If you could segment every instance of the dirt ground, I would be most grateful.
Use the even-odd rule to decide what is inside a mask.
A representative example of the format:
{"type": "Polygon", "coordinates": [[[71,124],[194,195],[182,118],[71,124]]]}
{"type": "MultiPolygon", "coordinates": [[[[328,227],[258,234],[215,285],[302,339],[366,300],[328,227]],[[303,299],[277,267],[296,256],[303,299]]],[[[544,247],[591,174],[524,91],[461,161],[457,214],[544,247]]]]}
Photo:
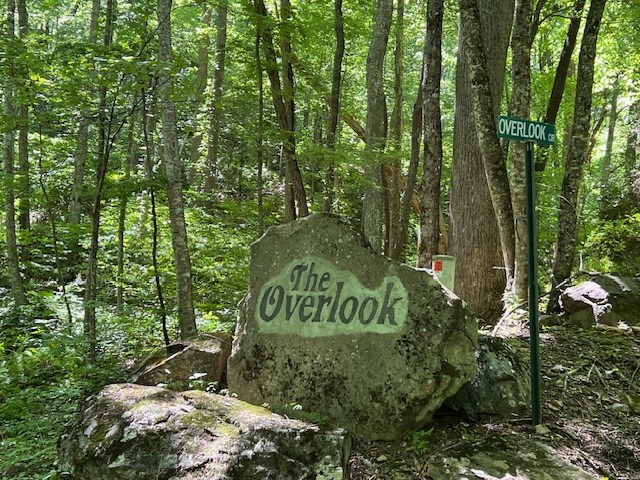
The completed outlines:
{"type": "MultiPolygon", "coordinates": [[[[428,473],[430,462],[447,451],[457,451],[459,446],[478,439],[508,437],[514,434],[532,438],[552,447],[560,457],[590,473],[594,479],[621,480],[640,480],[640,330],[628,328],[596,327],[586,330],[563,327],[550,327],[542,330],[541,339],[542,404],[543,425],[549,430],[535,433],[528,418],[515,418],[508,421],[494,421],[472,422],[443,411],[426,428],[403,441],[392,443],[365,443],[355,440],[350,462],[350,480],[426,480],[431,478],[428,473]]],[[[526,330],[521,329],[517,337],[522,355],[528,360],[528,340],[526,330]]]]}

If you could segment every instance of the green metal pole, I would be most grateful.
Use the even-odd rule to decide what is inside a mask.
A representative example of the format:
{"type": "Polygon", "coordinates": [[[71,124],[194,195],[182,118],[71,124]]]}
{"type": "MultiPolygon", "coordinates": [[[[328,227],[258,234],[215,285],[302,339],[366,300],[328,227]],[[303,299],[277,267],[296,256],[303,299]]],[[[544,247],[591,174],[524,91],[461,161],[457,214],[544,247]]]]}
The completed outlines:
{"type": "Polygon", "coordinates": [[[535,207],[535,185],[534,170],[533,143],[527,141],[525,174],[527,209],[528,266],[529,300],[530,346],[531,383],[532,420],[534,426],[541,424],[541,381],[539,347],[538,293],[537,264],[537,225],[535,207]]]}

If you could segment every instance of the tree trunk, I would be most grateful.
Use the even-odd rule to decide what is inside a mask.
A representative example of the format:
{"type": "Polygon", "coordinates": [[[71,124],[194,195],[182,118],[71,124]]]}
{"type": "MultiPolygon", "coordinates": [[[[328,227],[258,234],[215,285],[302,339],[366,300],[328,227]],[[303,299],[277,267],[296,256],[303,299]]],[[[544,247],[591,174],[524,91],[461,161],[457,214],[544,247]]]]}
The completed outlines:
{"type": "MultiPolygon", "coordinates": [[[[554,82],[543,121],[547,123],[555,123],[563,95],[567,78],[569,77],[569,69],[573,52],[577,42],[577,38],[580,27],[582,11],[586,0],[576,0],[565,40],[554,78],[554,82]]],[[[544,171],[548,158],[548,150],[544,148],[536,161],[536,171],[544,171]]]]}
{"type": "Polygon", "coordinates": [[[281,43],[283,88],[282,92],[284,99],[285,112],[288,123],[284,148],[286,165],[289,176],[294,202],[297,206],[297,216],[302,217],[307,216],[309,213],[305,190],[301,174],[296,157],[295,130],[296,132],[295,111],[295,84],[292,64],[293,60],[291,41],[291,14],[292,8],[289,0],[281,0],[281,6],[280,11],[282,19],[281,36],[281,43]]]}
{"type": "Polygon", "coordinates": [[[258,29],[256,30],[255,49],[256,66],[258,90],[258,129],[256,138],[257,148],[257,196],[258,208],[259,238],[264,232],[264,204],[263,200],[264,192],[264,182],[263,178],[264,162],[264,91],[263,70],[260,52],[260,33],[258,29]]]}
{"type": "Polygon", "coordinates": [[[142,95],[143,108],[142,115],[142,128],[144,140],[144,147],[145,155],[144,162],[145,170],[149,183],[149,190],[151,205],[152,235],[152,249],[151,253],[154,276],[154,280],[158,302],[158,308],[163,337],[166,346],[170,345],[170,340],[167,327],[167,316],[158,263],[158,228],[156,204],[155,191],[155,176],[154,172],[155,142],[155,99],[150,107],[147,104],[147,92],[143,90],[142,95]]]}
{"type": "MultiPolygon", "coordinates": [[[[76,149],[74,155],[74,167],[73,180],[70,205],[69,210],[69,223],[76,225],[80,224],[82,208],[82,197],[84,186],[84,179],[86,162],[87,158],[90,120],[88,111],[84,111],[80,113],[80,118],[78,126],[76,149]]],[[[100,0],[93,0],[89,29],[89,44],[95,44],[97,40],[97,32],[100,9],[100,0]]],[[[77,250],[77,240],[74,240],[72,250],[77,250]]]]}
{"type": "MultiPolygon", "coordinates": [[[[188,174],[188,183],[192,184],[196,179],[197,164],[200,157],[200,151],[202,140],[202,133],[199,123],[199,119],[204,96],[208,81],[208,71],[210,40],[209,30],[211,26],[211,5],[204,3],[203,8],[202,22],[203,32],[199,38],[198,57],[198,64],[195,85],[193,127],[193,136],[191,140],[190,153],[190,162],[187,170],[188,174]]],[[[220,4],[219,9],[223,7],[224,4],[220,4]]],[[[225,20],[225,35],[226,33],[226,18],[225,20]]]]}
{"type": "Polygon", "coordinates": [[[393,11],[393,0],[378,0],[375,23],[366,64],[367,112],[366,130],[367,134],[366,161],[364,176],[366,181],[363,204],[363,227],[365,237],[375,251],[382,252],[383,246],[383,203],[382,190],[381,155],[384,151],[387,132],[387,110],[384,89],[384,62],[388,41],[393,11]]]}
{"type": "MultiPolygon", "coordinates": [[[[467,46],[463,33],[459,42],[456,82],[456,106],[455,110],[451,197],[451,214],[452,254],[457,257],[456,272],[456,293],[473,307],[477,315],[488,319],[501,311],[501,300],[505,285],[504,261],[498,228],[476,131],[472,105],[472,85],[467,46]]],[[[513,14],[513,0],[488,1],[482,0],[480,11],[481,32],[476,28],[475,34],[481,38],[485,51],[493,53],[485,60],[489,78],[492,103],[490,111],[491,132],[485,131],[486,135],[495,135],[495,120],[498,115],[504,80],[506,59],[513,14]]],[[[503,158],[500,150],[494,160],[503,158]]]]}
{"type": "Polygon", "coordinates": [[[571,133],[571,139],[567,155],[559,206],[557,238],[554,255],[552,277],[552,291],[548,306],[548,312],[556,312],[558,308],[559,289],[556,287],[570,277],[573,265],[577,240],[578,218],[578,195],[584,168],[588,155],[594,68],[598,35],[606,0],[592,0],[587,17],[580,50],[574,108],[574,121],[571,133]]]}
{"type": "Polygon", "coordinates": [[[159,95],[163,104],[162,113],[162,135],[167,184],[167,196],[168,200],[172,242],[176,272],[177,288],[178,318],[181,338],[185,339],[197,334],[192,294],[192,286],[191,265],[184,211],[182,185],[182,171],[178,154],[177,128],[176,111],[173,99],[173,80],[169,72],[172,61],[171,14],[172,0],[157,0],[158,31],[158,59],[168,67],[161,70],[159,95]]]}
{"type": "Polygon", "coordinates": [[[280,75],[277,68],[278,63],[273,41],[272,31],[268,25],[267,11],[263,0],[255,0],[258,27],[265,52],[265,66],[271,86],[274,107],[279,126],[284,138],[282,150],[282,162],[284,166],[285,182],[285,218],[289,221],[295,220],[298,215],[303,216],[308,215],[308,207],[302,178],[295,155],[295,108],[293,96],[294,80],[293,73],[289,26],[291,6],[287,0],[281,0],[281,14],[283,21],[281,45],[282,53],[282,66],[283,82],[280,81],[280,75]],[[298,210],[296,213],[296,200],[298,204],[298,210]]]}
{"type": "MultiPolygon", "coordinates": [[[[8,75],[4,82],[4,112],[9,124],[3,135],[3,151],[4,157],[3,164],[5,200],[5,228],[8,271],[15,305],[21,306],[27,303],[20,271],[18,250],[17,245],[15,215],[14,170],[15,126],[11,120],[15,118],[13,100],[14,82],[8,75]]],[[[7,39],[10,44],[15,38],[15,0],[7,0],[7,10],[6,14],[7,26],[7,39]]]]}
{"type": "Polygon", "coordinates": [[[217,7],[216,30],[216,53],[213,83],[213,90],[210,107],[210,119],[208,136],[207,163],[207,173],[205,181],[205,192],[210,195],[214,192],[217,180],[219,156],[220,125],[222,110],[222,101],[225,69],[226,51],[227,27],[227,5],[226,1],[221,1],[217,7]]]}
{"type": "MultiPolygon", "coordinates": [[[[98,131],[96,178],[96,186],[91,215],[91,241],[88,262],[85,288],[83,330],[88,342],[88,355],[90,363],[95,363],[97,358],[96,310],[98,270],[99,233],[101,217],[102,196],[104,184],[106,177],[111,147],[111,139],[107,138],[107,118],[106,114],[107,106],[107,86],[100,86],[99,93],[98,131]]],[[[106,50],[111,44],[113,33],[113,20],[115,5],[115,0],[107,0],[105,16],[105,28],[103,40],[103,44],[106,50]]]]}
{"type": "MultiPolygon", "coordinates": [[[[22,91],[22,95],[23,99],[19,102],[18,111],[18,157],[19,173],[17,185],[18,187],[18,212],[20,231],[28,231],[30,228],[30,199],[31,193],[28,145],[29,121],[29,107],[27,101],[27,87],[29,79],[29,66],[22,61],[19,67],[19,87],[22,91]]],[[[29,47],[27,45],[28,25],[28,16],[26,0],[17,0],[18,19],[21,48],[25,50],[29,47]]]]}
{"type": "Polygon", "coordinates": [[[617,101],[619,93],[618,86],[618,80],[617,77],[611,93],[609,119],[605,155],[603,161],[601,181],[600,180],[601,198],[601,202],[600,209],[603,213],[610,199],[608,194],[609,182],[611,171],[611,163],[613,152],[613,145],[618,113],[617,101]]]}
{"type": "Polygon", "coordinates": [[[640,106],[637,101],[630,106],[629,113],[630,125],[625,152],[625,176],[627,180],[626,190],[637,207],[640,208],[640,167],[637,160],[637,150],[640,145],[640,106]]]}
{"type": "Polygon", "coordinates": [[[386,254],[394,258],[401,247],[396,245],[396,240],[399,239],[398,231],[400,227],[400,186],[402,146],[403,73],[403,60],[404,48],[403,44],[404,30],[404,0],[398,0],[397,4],[394,36],[395,40],[394,61],[394,98],[390,121],[390,138],[392,159],[385,162],[382,172],[385,177],[384,181],[388,188],[382,194],[386,195],[388,208],[386,210],[387,221],[386,242],[385,248],[386,254]]]}
{"type": "Polygon", "coordinates": [[[130,119],[129,131],[127,137],[127,153],[125,159],[125,169],[123,181],[124,185],[124,191],[120,196],[120,202],[118,219],[117,246],[117,276],[116,281],[117,285],[116,294],[116,301],[118,309],[122,311],[124,304],[124,264],[125,258],[124,235],[126,224],[126,215],[129,195],[128,191],[132,168],[136,160],[138,152],[134,136],[136,124],[136,116],[132,115],[130,119]]]}
{"type": "Polygon", "coordinates": [[[323,212],[330,212],[332,207],[334,196],[334,184],[335,180],[334,175],[334,161],[333,152],[335,148],[335,140],[340,109],[340,93],[342,77],[342,62],[345,49],[344,26],[344,22],[342,10],[342,0],[335,0],[334,5],[334,29],[336,41],[336,47],[334,52],[331,95],[329,98],[329,117],[326,141],[326,146],[331,155],[330,161],[325,178],[325,196],[323,200],[323,212]]]}
{"type": "Polygon", "coordinates": [[[440,230],[439,225],[441,172],[443,155],[440,98],[442,55],[441,47],[442,43],[442,29],[444,10],[444,0],[429,0],[427,8],[427,15],[425,27],[425,44],[423,66],[423,80],[421,85],[423,104],[423,135],[424,155],[420,222],[420,233],[418,241],[418,267],[431,267],[432,256],[438,253],[439,236],[440,230]]]}
{"type": "MultiPolygon", "coordinates": [[[[531,87],[531,68],[530,64],[531,50],[531,43],[530,33],[532,22],[531,0],[516,0],[514,23],[511,43],[512,53],[512,97],[509,111],[510,115],[525,119],[530,119],[531,87]]],[[[525,186],[525,166],[526,144],[522,142],[510,142],[511,154],[511,169],[510,173],[511,187],[511,197],[515,227],[515,257],[514,292],[518,300],[526,299],[528,290],[528,259],[527,220],[525,186]]]]}

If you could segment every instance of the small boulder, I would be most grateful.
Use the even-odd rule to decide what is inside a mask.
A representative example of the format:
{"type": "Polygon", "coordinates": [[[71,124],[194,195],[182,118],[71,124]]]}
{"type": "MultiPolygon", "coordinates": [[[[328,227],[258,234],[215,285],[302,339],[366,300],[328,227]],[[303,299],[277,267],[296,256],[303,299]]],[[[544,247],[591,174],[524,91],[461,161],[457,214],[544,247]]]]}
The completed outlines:
{"type": "Polygon", "coordinates": [[[460,390],[451,398],[446,401],[445,405],[475,420],[485,417],[501,419],[512,418],[513,415],[525,415],[528,411],[530,403],[530,368],[528,362],[524,360],[515,347],[506,340],[501,338],[480,335],[476,355],[478,366],[478,371],[474,379],[462,386],[460,390]]]}
{"type": "Polygon", "coordinates": [[[612,326],[617,326],[621,321],[629,325],[640,325],[640,279],[631,277],[620,277],[612,275],[599,275],[595,275],[588,281],[566,289],[561,296],[561,304],[569,323],[584,327],[591,326],[596,323],[612,326]]]}
{"type": "Polygon", "coordinates": [[[192,339],[183,340],[173,343],[166,348],[159,349],[146,358],[135,370],[130,382],[152,386],[161,385],[179,391],[193,389],[196,382],[205,386],[213,384],[219,387],[226,382],[226,363],[231,352],[232,336],[222,332],[218,332],[211,334],[202,334],[192,339]]]}
{"type": "Polygon", "coordinates": [[[343,430],[324,431],[314,425],[281,417],[263,408],[253,406],[232,398],[198,391],[176,392],[161,388],[129,384],[108,386],[86,402],[78,419],[58,441],[59,470],[74,480],[260,480],[340,480],[344,479],[350,444],[349,439],[343,430]]]}
{"type": "Polygon", "coordinates": [[[445,400],[475,375],[477,321],[460,299],[442,287],[430,273],[391,260],[373,251],[359,234],[337,216],[316,214],[282,226],[273,227],[251,247],[249,292],[239,306],[239,315],[233,349],[228,365],[228,388],[240,398],[256,405],[267,403],[276,411],[295,416],[296,409],[348,429],[356,435],[369,440],[394,440],[422,427],[445,400]]]}

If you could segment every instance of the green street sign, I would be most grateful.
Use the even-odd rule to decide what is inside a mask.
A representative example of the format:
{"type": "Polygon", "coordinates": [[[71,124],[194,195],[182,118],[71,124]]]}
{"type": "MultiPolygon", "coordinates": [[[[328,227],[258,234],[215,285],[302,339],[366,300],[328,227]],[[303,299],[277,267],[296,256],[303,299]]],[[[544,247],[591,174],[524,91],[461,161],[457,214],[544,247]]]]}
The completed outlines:
{"type": "Polygon", "coordinates": [[[498,123],[498,137],[527,142],[531,142],[545,146],[554,145],[556,136],[554,124],[536,122],[515,117],[500,116],[498,123]]]}

